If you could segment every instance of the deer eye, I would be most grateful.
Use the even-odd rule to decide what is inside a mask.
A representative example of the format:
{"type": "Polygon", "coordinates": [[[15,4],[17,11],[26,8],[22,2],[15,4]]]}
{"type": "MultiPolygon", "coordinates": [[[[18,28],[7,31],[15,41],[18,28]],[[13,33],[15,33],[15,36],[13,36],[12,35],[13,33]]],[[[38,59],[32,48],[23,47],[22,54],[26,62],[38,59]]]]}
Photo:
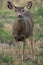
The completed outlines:
{"type": "Polygon", "coordinates": [[[22,9],[22,12],[24,12],[24,9],[22,9]]]}
{"type": "Polygon", "coordinates": [[[17,9],[15,9],[15,12],[17,12],[17,9]]]}

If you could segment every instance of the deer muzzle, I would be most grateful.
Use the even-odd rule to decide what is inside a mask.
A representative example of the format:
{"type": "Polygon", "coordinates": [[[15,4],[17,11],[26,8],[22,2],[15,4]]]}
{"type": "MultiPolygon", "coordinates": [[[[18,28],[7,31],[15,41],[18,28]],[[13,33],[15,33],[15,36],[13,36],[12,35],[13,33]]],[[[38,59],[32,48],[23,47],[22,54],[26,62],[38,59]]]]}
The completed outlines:
{"type": "Polygon", "coordinates": [[[18,13],[18,18],[22,18],[22,17],[21,13],[18,13]]]}

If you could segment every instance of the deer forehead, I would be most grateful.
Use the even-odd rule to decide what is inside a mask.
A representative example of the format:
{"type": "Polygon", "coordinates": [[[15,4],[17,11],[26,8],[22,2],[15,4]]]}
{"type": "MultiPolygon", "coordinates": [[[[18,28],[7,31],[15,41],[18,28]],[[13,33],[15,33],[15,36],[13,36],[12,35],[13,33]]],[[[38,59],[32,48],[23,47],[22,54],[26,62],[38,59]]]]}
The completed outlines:
{"type": "Polygon", "coordinates": [[[17,10],[20,11],[24,8],[22,7],[16,7],[17,10]]]}

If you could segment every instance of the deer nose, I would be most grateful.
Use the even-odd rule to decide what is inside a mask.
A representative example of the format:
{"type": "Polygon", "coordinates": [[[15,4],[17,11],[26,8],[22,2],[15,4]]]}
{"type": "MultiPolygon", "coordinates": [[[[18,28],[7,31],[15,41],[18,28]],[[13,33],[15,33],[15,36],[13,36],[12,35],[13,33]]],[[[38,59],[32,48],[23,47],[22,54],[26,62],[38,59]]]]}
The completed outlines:
{"type": "Polygon", "coordinates": [[[18,18],[22,18],[22,16],[19,12],[18,17],[18,18]]]}

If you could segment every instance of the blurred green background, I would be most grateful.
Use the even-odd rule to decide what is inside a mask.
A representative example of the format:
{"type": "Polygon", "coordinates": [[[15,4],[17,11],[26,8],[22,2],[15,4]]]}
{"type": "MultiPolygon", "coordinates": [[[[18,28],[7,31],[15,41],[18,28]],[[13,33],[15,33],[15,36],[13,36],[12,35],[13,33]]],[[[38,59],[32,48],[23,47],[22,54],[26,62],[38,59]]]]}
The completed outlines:
{"type": "MultiPolygon", "coordinates": [[[[13,42],[14,39],[12,34],[12,26],[15,18],[15,12],[13,10],[10,10],[7,8],[7,2],[8,0],[0,0],[0,43],[10,43],[10,42],[13,42]]],[[[29,11],[32,12],[32,14],[34,19],[34,30],[33,30],[33,39],[36,42],[39,41],[40,43],[43,43],[42,41],[43,41],[43,0],[9,0],[9,1],[12,1],[16,6],[24,6],[28,1],[32,1],[33,2],[33,5],[32,8],[29,11]]],[[[9,56],[3,56],[3,54],[0,53],[0,64],[2,61],[4,64],[3,65],[8,65],[8,64],[11,65],[12,62],[12,57],[9,56]],[[7,64],[5,62],[8,62],[7,64]],[[7,61],[6,58],[7,58],[7,61]],[[5,61],[4,61],[5,60],[5,61]],[[10,62],[9,61],[10,61],[10,62]],[[11,63],[10,62],[11,62],[11,63]]],[[[39,63],[35,64],[36,60],[33,65],[43,65],[43,58],[42,58],[43,57],[43,44],[41,45],[41,49],[42,49],[41,52],[39,53],[41,61],[38,60],[39,63]],[[41,64],[40,62],[42,62],[41,64]],[[41,56],[42,56],[42,57],[41,56]]],[[[33,62],[29,64],[29,62],[27,61],[27,65],[32,65],[33,62]]],[[[36,54],[36,55],[38,55],[36,54]]],[[[26,65],[26,64],[25,65],[26,65]]]]}

